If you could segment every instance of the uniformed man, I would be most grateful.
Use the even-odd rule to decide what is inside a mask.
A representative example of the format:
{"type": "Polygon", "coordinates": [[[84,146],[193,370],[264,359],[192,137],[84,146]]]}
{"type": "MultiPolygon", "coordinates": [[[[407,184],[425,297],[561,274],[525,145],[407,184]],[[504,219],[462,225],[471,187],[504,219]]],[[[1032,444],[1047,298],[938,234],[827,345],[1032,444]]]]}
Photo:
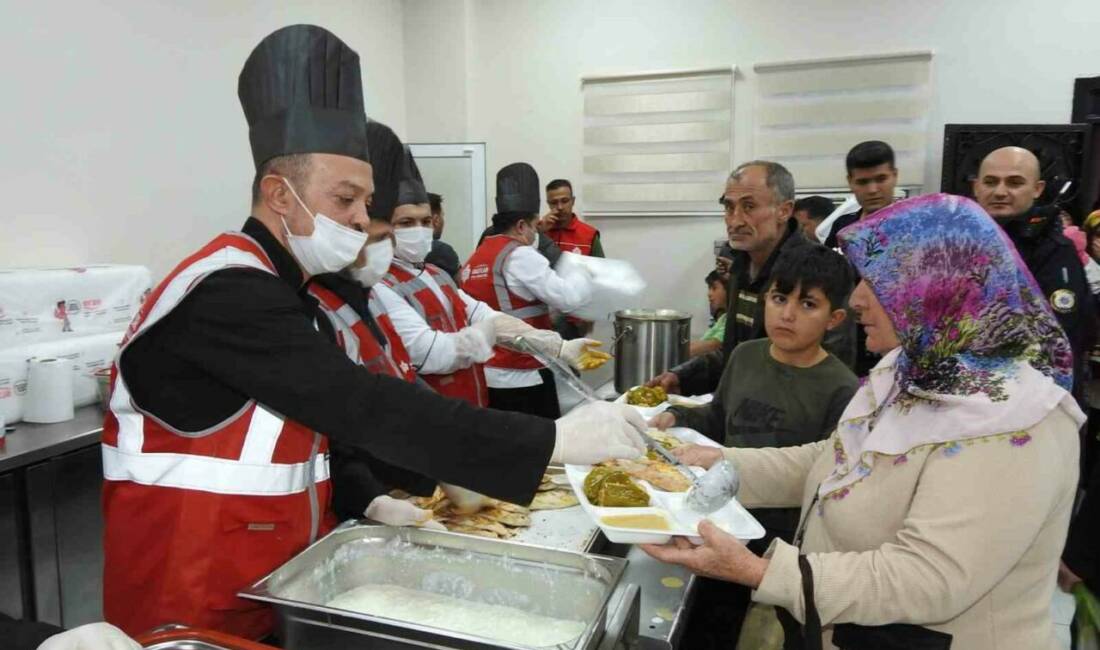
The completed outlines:
{"type": "Polygon", "coordinates": [[[129,328],[112,372],[112,393],[103,433],[105,539],[104,612],[107,620],[132,635],[172,621],[258,639],[270,631],[272,618],[268,608],[237,598],[236,593],[292,557],[331,527],[328,439],[363,448],[383,462],[520,504],[531,500],[548,461],[584,464],[612,457],[635,457],[643,451],[641,419],[607,404],[587,405],[557,421],[477,408],[358,365],[316,329],[316,305],[302,288],[311,276],[343,270],[358,259],[367,241],[367,207],[373,191],[358,56],[334,35],[316,26],[298,25],[276,31],[261,42],[247,59],[238,84],[256,168],[251,214],[241,231],[222,234],[177,265],[150,295],[129,328]]]}
{"type": "Polygon", "coordinates": [[[1080,259],[1072,242],[1063,235],[1058,209],[1053,206],[1035,206],[1045,187],[1045,181],[1041,180],[1038,158],[1027,149],[1011,146],[998,149],[985,156],[972,186],[976,200],[1006,231],[1042,290],[1047,296],[1054,313],[1065,330],[1073,349],[1075,374],[1075,394],[1080,395],[1080,382],[1088,350],[1094,337],[1096,312],[1080,259]]]}

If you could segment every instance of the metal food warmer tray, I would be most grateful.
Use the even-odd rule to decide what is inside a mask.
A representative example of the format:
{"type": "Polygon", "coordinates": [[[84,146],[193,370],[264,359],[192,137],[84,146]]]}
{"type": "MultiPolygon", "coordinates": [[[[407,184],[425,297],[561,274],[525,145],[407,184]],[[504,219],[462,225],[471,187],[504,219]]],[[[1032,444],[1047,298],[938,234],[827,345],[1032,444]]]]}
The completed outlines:
{"type": "Polygon", "coordinates": [[[638,642],[640,592],[635,584],[617,590],[628,561],[623,559],[417,528],[398,528],[349,522],[336,529],[239,595],[275,607],[282,646],[291,650],[400,649],[406,648],[515,650],[544,647],[560,650],[609,650],[635,648],[638,642]],[[430,626],[418,621],[380,617],[327,606],[332,599],[352,589],[367,585],[393,586],[492,605],[507,605],[531,614],[585,622],[584,633],[567,643],[549,646],[515,645],[505,641],[430,626]]]}

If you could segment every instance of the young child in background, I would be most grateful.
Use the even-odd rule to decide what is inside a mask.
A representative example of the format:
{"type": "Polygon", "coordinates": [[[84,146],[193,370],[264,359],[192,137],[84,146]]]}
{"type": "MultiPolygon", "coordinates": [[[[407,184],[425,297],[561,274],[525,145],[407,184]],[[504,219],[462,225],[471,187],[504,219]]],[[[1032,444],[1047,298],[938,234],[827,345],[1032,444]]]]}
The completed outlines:
{"type": "Polygon", "coordinates": [[[729,277],[719,274],[717,270],[712,270],[706,277],[708,303],[712,321],[711,325],[699,340],[691,341],[689,345],[689,356],[694,357],[722,348],[726,324],[727,291],[726,286],[729,277]]]}
{"type": "MultiPolygon", "coordinates": [[[[781,253],[772,273],[772,283],[765,295],[765,331],[769,337],[742,343],[731,353],[712,403],[696,408],[675,406],[652,419],[651,425],[663,430],[675,425],[691,428],[729,447],[776,447],[801,445],[828,437],[858,386],[857,377],[838,359],[824,350],[821,344],[827,332],[841,324],[846,317],[845,300],[852,288],[852,275],[847,261],[840,255],[820,245],[794,247],[781,253]]],[[[790,541],[798,522],[798,509],[768,509],[753,512],[769,532],[766,538],[750,546],[767,546],[775,535],[790,541]]],[[[691,455],[693,463],[708,466],[723,457],[720,448],[693,447],[683,452],[691,455]]]]}

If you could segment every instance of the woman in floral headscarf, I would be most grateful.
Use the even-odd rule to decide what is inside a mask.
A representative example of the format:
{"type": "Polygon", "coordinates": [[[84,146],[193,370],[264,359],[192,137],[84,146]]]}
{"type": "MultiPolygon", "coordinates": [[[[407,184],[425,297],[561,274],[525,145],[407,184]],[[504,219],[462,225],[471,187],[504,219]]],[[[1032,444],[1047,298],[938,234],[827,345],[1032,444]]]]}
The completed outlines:
{"type": "MultiPolygon", "coordinates": [[[[850,300],[868,334],[868,347],[885,355],[843,413],[836,432],[826,441],[789,449],[725,449],[742,474],[739,498],[747,507],[802,507],[803,524],[793,546],[778,539],[762,558],[705,521],[699,528],[705,543],[696,548],[684,541],[646,549],[655,557],[755,588],[754,601],[777,606],[790,614],[788,647],[804,647],[791,638],[804,629],[809,648],[821,628],[826,647],[863,648],[1057,649],[1049,609],[1072,504],[1078,469],[1078,429],[1084,418],[1070,394],[1072,359],[1067,339],[1008,238],[977,204],[957,196],[935,195],[902,201],[841,232],[842,248],[863,279],[850,300]]],[[[686,461],[713,461],[711,454],[693,447],[682,453],[686,461]]]]}

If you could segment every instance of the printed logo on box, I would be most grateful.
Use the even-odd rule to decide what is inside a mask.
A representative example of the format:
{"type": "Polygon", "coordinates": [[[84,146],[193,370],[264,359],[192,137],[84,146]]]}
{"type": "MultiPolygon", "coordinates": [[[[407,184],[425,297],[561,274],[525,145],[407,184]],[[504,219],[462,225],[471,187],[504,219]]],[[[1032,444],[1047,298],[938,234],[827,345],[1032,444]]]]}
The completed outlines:
{"type": "Polygon", "coordinates": [[[0,390],[0,399],[5,399],[10,398],[12,394],[12,390],[6,387],[2,387],[0,390]]]}
{"type": "Polygon", "coordinates": [[[102,299],[88,299],[83,301],[83,309],[86,311],[91,311],[99,308],[102,303],[102,299]]]}

